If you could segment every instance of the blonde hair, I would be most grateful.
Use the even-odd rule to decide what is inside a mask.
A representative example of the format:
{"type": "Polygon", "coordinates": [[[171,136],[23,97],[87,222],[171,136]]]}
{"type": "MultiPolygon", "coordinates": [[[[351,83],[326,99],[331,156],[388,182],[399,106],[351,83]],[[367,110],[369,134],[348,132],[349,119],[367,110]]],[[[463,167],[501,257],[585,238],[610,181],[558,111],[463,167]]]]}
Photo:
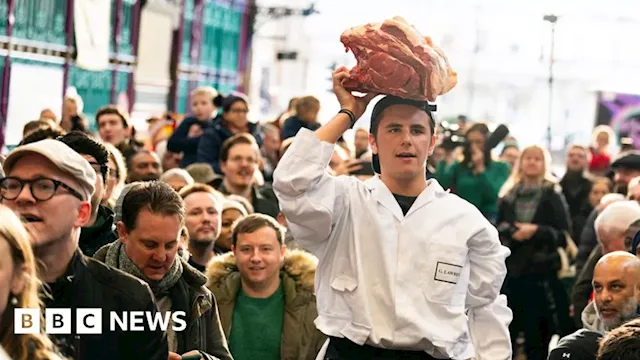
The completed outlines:
{"type": "MultiPolygon", "coordinates": [[[[113,145],[109,143],[105,142],[103,144],[109,152],[109,158],[115,163],[118,174],[118,180],[114,187],[113,191],[110,198],[106,202],[106,206],[113,209],[122,189],[124,188],[127,177],[128,176],[126,163],[124,157],[120,151],[113,145]]],[[[117,174],[110,174],[110,176],[114,176],[117,174]]]]}
{"type": "Polygon", "coordinates": [[[190,93],[190,97],[192,98],[198,95],[204,95],[208,96],[211,100],[213,103],[213,99],[218,96],[219,92],[212,87],[210,86],[202,86],[195,89],[190,93]]]}
{"type": "Polygon", "coordinates": [[[608,146],[613,146],[615,141],[615,134],[613,130],[610,126],[606,125],[599,125],[594,128],[594,129],[592,133],[592,145],[597,148],[597,138],[601,133],[605,133],[607,134],[609,138],[609,142],[608,146]]]}
{"type": "Polygon", "coordinates": [[[541,176],[541,180],[546,180],[554,184],[558,184],[558,180],[551,174],[551,157],[548,151],[542,147],[537,145],[533,145],[524,148],[521,152],[515,164],[509,177],[500,189],[498,197],[501,198],[511,191],[515,185],[522,181],[523,176],[521,163],[524,156],[531,151],[540,151],[543,156],[543,173],[541,176]]]}
{"type": "MultiPolygon", "coordinates": [[[[49,360],[62,358],[56,354],[55,347],[47,336],[39,333],[33,334],[22,334],[16,335],[13,331],[14,327],[13,308],[33,308],[40,309],[39,289],[41,285],[36,273],[36,261],[29,242],[29,236],[19,219],[9,208],[0,205],[0,237],[8,243],[15,271],[19,271],[24,280],[24,288],[20,294],[14,294],[17,300],[17,306],[9,303],[2,316],[2,329],[0,329],[0,343],[13,360],[20,360],[45,359],[49,360]]],[[[42,317],[40,324],[45,324],[42,317]]]]}
{"type": "Polygon", "coordinates": [[[299,115],[305,112],[305,110],[312,108],[319,108],[320,106],[320,102],[316,97],[312,96],[305,96],[300,98],[299,98],[295,104],[295,112],[299,115]]]}

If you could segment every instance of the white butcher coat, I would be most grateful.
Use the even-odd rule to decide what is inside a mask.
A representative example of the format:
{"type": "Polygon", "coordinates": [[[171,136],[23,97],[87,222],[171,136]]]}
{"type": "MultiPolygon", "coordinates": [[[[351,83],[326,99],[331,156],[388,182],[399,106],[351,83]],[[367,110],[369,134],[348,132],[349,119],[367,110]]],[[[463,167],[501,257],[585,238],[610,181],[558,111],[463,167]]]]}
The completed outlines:
{"type": "Polygon", "coordinates": [[[506,274],[505,259],[511,252],[500,244],[497,231],[474,206],[443,189],[436,180],[429,180],[428,185],[405,216],[393,195],[377,176],[365,182],[346,176],[335,177],[325,171],[335,146],[319,140],[308,129],[301,129],[275,170],[273,187],[294,238],[300,246],[314,253],[319,259],[315,282],[319,317],[314,321],[318,329],[329,336],[344,337],[356,343],[391,349],[423,350],[435,358],[494,360],[511,360],[511,346],[508,326],[513,316],[504,296],[499,293],[506,274]]]}

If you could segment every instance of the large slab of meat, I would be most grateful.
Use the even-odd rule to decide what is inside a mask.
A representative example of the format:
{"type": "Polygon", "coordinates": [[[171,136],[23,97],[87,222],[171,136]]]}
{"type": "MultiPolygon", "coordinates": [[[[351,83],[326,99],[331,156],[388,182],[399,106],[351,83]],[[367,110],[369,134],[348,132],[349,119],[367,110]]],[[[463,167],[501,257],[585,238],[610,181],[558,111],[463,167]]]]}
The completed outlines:
{"type": "Polygon", "coordinates": [[[354,54],[358,63],[350,72],[350,78],[342,84],[349,90],[363,92],[374,92],[393,95],[404,98],[425,101],[435,101],[437,97],[450,91],[457,83],[457,75],[450,65],[446,56],[441,49],[434,45],[431,38],[422,36],[416,28],[408,23],[401,17],[395,17],[380,23],[372,23],[351,28],[342,33],[340,40],[345,45],[347,52],[351,50],[354,54]]]}

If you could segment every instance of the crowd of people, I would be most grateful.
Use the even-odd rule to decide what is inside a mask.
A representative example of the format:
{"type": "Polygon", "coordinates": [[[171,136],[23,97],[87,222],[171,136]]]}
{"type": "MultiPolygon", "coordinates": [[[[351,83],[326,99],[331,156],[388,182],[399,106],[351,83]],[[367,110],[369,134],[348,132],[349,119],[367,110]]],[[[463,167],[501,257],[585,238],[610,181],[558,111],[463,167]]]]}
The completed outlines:
{"type": "Polygon", "coordinates": [[[276,120],[257,124],[248,121],[249,100],[241,93],[222,95],[208,86],[192,91],[190,113],[180,120],[174,113],[149,119],[148,138],[140,139],[124,110],[107,104],[96,113],[97,134],[91,134],[75,97],[66,98],[61,120],[48,109],[24,127],[23,141],[2,160],[0,182],[0,343],[11,359],[182,359],[191,355],[205,359],[464,359],[495,360],[525,355],[527,359],[631,359],[640,354],[637,334],[640,303],[640,236],[640,153],[628,148],[613,154],[614,133],[607,126],[594,129],[593,143],[568,146],[563,176],[552,173],[549,151],[537,145],[520,148],[515,137],[503,139],[500,154],[486,144],[491,132],[487,124],[460,116],[453,131],[438,124],[434,105],[388,96],[375,103],[369,130],[356,125],[375,93],[358,99],[341,87],[344,69],[334,72],[334,89],[342,111],[322,127],[317,119],[321,104],[313,95],[292,99],[287,110],[276,120]],[[183,332],[146,327],[141,332],[105,331],[99,335],[69,334],[14,334],[14,308],[98,308],[108,311],[186,312],[188,325],[183,332]],[[344,141],[343,132],[355,127],[353,144],[344,141]]]}

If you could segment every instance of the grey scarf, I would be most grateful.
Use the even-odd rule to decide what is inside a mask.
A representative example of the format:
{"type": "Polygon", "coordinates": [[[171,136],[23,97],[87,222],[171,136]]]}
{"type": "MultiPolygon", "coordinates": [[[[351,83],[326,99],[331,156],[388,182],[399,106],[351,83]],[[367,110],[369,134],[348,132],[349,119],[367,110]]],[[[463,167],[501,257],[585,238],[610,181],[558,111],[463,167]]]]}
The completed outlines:
{"type": "Polygon", "coordinates": [[[153,293],[158,299],[166,296],[171,288],[175,285],[182,275],[183,269],[182,263],[178,256],[176,256],[172,265],[161,281],[151,280],[145,277],[141,270],[134,264],[125,252],[124,245],[121,241],[116,241],[110,245],[105,258],[105,264],[109,265],[136,277],[143,280],[148,283],[153,293]]]}

